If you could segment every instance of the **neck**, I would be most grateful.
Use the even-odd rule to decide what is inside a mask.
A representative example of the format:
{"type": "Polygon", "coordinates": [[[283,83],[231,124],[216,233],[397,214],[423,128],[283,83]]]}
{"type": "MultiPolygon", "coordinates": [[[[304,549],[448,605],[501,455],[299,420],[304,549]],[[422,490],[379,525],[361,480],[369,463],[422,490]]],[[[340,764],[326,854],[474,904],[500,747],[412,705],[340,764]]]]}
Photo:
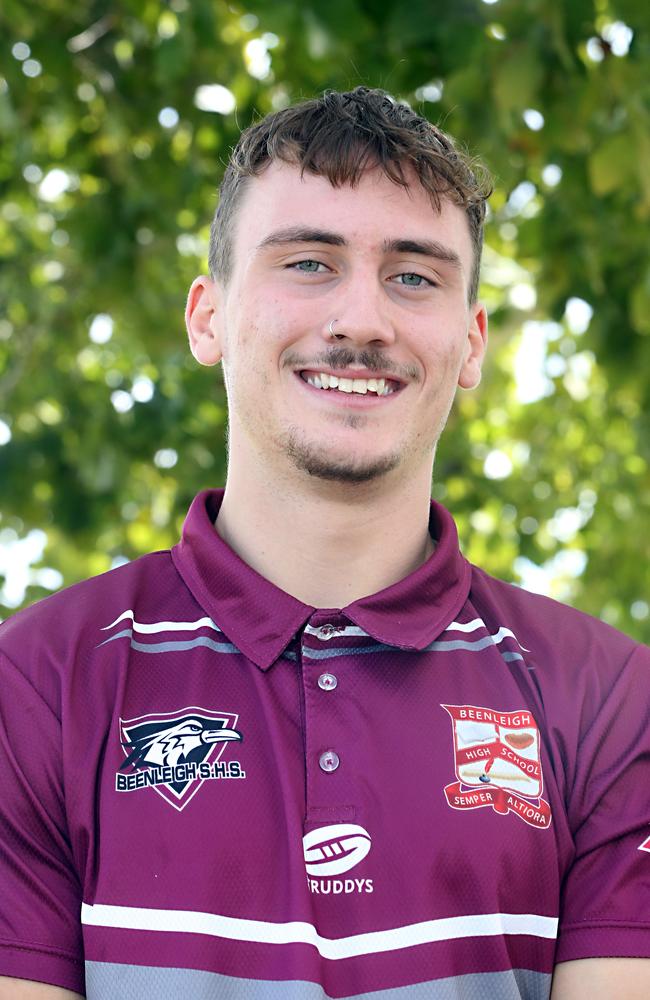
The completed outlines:
{"type": "Polygon", "coordinates": [[[430,556],[435,546],[428,530],[432,465],[422,469],[417,479],[398,473],[391,481],[349,485],[330,483],[297,474],[278,478],[276,470],[267,469],[262,463],[244,470],[230,462],[225,493],[215,526],[221,538],[251,567],[288,594],[316,608],[342,608],[356,600],[382,590],[414,572],[430,556]]]}

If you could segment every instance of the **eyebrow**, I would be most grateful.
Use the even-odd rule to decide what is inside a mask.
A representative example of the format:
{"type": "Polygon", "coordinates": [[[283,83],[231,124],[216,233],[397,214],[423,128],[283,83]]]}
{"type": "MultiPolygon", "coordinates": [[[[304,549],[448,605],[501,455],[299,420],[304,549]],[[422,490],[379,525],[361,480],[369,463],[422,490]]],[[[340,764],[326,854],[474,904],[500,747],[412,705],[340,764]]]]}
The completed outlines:
{"type": "Polygon", "coordinates": [[[294,243],[321,243],[334,246],[344,246],[348,243],[341,235],[321,229],[296,226],[274,231],[264,238],[257,246],[257,250],[275,246],[281,246],[294,243]]]}
{"type": "MultiPolygon", "coordinates": [[[[342,235],[326,230],[315,228],[296,226],[273,231],[257,245],[257,250],[296,243],[319,243],[332,246],[347,246],[348,242],[342,235]]],[[[429,257],[449,264],[458,270],[462,270],[462,263],[460,257],[454,250],[435,240],[393,239],[384,241],[383,252],[398,254],[406,253],[429,257]]]]}
{"type": "Polygon", "coordinates": [[[456,269],[462,270],[462,263],[458,254],[450,248],[436,241],[404,239],[386,240],[383,247],[385,253],[412,254],[431,257],[451,265],[456,269]]]}

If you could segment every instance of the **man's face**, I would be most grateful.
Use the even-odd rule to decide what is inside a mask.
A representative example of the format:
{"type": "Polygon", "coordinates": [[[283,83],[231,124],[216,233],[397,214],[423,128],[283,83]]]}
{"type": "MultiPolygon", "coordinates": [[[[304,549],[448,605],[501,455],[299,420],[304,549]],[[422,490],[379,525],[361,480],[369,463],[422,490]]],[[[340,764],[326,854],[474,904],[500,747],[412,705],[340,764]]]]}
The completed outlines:
{"type": "Polygon", "coordinates": [[[438,214],[416,178],[408,189],[397,186],[378,170],[366,171],[357,187],[334,188],[325,177],[304,174],[291,164],[273,163],[258,177],[250,180],[235,219],[232,277],[224,289],[197,278],[188,302],[188,323],[195,356],[205,364],[222,359],[229,403],[231,461],[268,463],[329,481],[362,482],[430,466],[437,441],[449,413],[457,385],[470,388],[478,383],[485,344],[485,311],[466,302],[472,266],[472,248],[464,210],[445,200],[438,214]]]}

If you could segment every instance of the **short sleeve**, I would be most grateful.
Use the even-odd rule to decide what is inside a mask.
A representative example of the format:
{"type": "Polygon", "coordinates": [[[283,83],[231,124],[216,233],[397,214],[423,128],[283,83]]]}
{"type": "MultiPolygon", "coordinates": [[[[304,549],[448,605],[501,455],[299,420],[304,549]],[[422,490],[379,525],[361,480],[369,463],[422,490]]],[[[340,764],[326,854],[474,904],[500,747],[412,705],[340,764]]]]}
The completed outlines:
{"type": "Polygon", "coordinates": [[[65,811],[60,719],[12,662],[0,652],[0,974],[49,983],[84,994],[83,953],[80,919],[81,893],[72,858],[65,811]]]}
{"type": "Polygon", "coordinates": [[[611,680],[607,683],[600,674],[595,677],[599,707],[580,742],[574,784],[569,791],[568,811],[576,853],[563,885],[557,962],[593,957],[650,957],[650,649],[638,645],[619,671],[610,671],[611,680]]]}

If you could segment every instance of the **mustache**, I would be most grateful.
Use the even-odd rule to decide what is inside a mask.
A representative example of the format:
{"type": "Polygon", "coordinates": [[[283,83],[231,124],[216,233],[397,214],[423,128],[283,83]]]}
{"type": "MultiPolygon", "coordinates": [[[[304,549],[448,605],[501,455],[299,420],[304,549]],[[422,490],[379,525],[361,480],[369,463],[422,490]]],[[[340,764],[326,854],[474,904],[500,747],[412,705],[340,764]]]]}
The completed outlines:
{"type": "Polygon", "coordinates": [[[380,371],[395,375],[397,379],[415,382],[420,380],[419,370],[413,366],[397,366],[380,351],[369,348],[356,352],[347,347],[341,346],[332,346],[315,357],[308,359],[294,352],[289,354],[285,358],[285,366],[295,369],[317,368],[321,366],[336,369],[344,369],[350,367],[362,368],[371,371],[380,371]]]}

